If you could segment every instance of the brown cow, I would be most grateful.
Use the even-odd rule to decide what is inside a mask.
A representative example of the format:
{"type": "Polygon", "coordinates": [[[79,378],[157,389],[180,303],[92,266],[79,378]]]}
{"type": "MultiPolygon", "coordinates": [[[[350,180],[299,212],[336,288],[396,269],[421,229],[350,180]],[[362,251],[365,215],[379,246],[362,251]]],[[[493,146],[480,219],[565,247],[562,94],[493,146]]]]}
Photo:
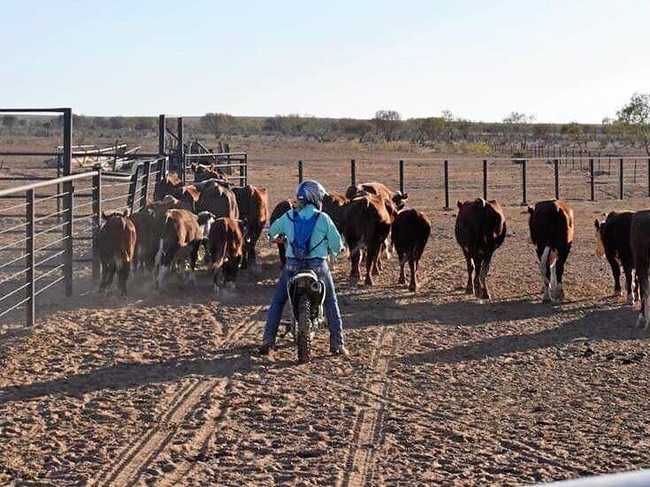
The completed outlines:
{"type": "Polygon", "coordinates": [[[238,271],[244,256],[245,251],[244,246],[244,235],[240,226],[240,223],[232,219],[223,217],[215,220],[211,225],[208,237],[208,246],[212,269],[213,285],[215,293],[219,295],[222,284],[234,289],[238,271]]]}
{"type": "MultiPolygon", "coordinates": [[[[292,199],[287,200],[282,200],[276,205],[271,213],[269,220],[269,224],[271,224],[285,213],[290,210],[296,206],[296,200],[292,199]]],[[[279,239],[275,242],[278,248],[278,251],[281,264],[282,269],[286,263],[286,243],[283,239],[279,239]]]]}
{"type": "Polygon", "coordinates": [[[635,285],[635,280],[632,275],[633,263],[632,252],[630,244],[630,228],[634,212],[630,211],[614,212],[609,213],[604,221],[595,220],[596,255],[605,256],[612,270],[614,281],[614,293],[622,297],[622,292],[620,280],[620,267],[623,267],[626,283],[627,299],[628,303],[633,304],[638,291],[635,285]]]}
{"type": "Polygon", "coordinates": [[[239,212],[236,197],[233,191],[212,180],[201,191],[196,207],[196,212],[207,211],[212,213],[217,217],[226,217],[234,219],[239,219],[239,212]]]}
{"type": "Polygon", "coordinates": [[[198,222],[198,216],[184,209],[172,209],[165,213],[162,235],[159,242],[159,248],[156,257],[156,271],[155,275],[156,287],[160,286],[167,272],[172,268],[181,273],[188,256],[190,257],[190,279],[196,284],[194,273],[199,247],[203,239],[203,234],[198,222]]]}
{"type": "Polygon", "coordinates": [[[153,272],[160,234],[160,226],[157,222],[153,212],[147,209],[133,213],[130,217],[135,227],[137,237],[133,259],[133,271],[140,272],[145,269],[151,272],[153,272]]]}
{"type": "Polygon", "coordinates": [[[360,278],[359,264],[361,257],[361,251],[364,247],[367,251],[366,260],[366,270],[365,285],[373,285],[371,273],[379,273],[377,262],[382,244],[388,237],[395,213],[394,207],[376,195],[369,194],[355,198],[349,203],[345,212],[345,239],[349,248],[351,263],[350,281],[354,286],[360,278]]]}
{"type": "Polygon", "coordinates": [[[247,268],[249,262],[255,267],[257,267],[257,262],[256,245],[262,231],[268,220],[269,216],[268,192],[266,188],[258,188],[251,185],[233,188],[235,194],[239,212],[239,217],[246,222],[246,236],[244,260],[241,267],[247,268]]]}
{"type": "Polygon", "coordinates": [[[570,252],[574,236],[574,218],[572,208],[565,202],[553,199],[539,202],[534,205],[529,205],[527,209],[529,215],[529,227],[531,240],[535,247],[537,256],[540,263],[540,273],[542,278],[543,302],[564,300],[564,292],[562,280],[566,261],[570,252]]]}
{"type": "Polygon", "coordinates": [[[397,213],[392,224],[391,231],[392,241],[398,256],[400,264],[400,273],[398,283],[405,284],[405,265],[408,260],[410,271],[410,279],[409,290],[414,292],[417,291],[418,285],[417,279],[418,275],[419,262],[431,232],[431,225],[430,221],[426,215],[420,211],[413,209],[403,209],[397,213]]]}
{"type": "Polygon", "coordinates": [[[464,202],[456,201],[459,210],[455,224],[455,237],[463,252],[466,262],[468,275],[466,289],[466,294],[473,294],[480,299],[490,299],[490,295],[486,280],[494,251],[500,247],[506,237],[506,221],[502,208],[499,203],[494,200],[487,201],[481,198],[464,202]]]}
{"type": "Polygon", "coordinates": [[[202,164],[192,163],[190,166],[191,171],[194,173],[194,182],[200,182],[212,179],[218,180],[222,184],[230,188],[230,184],[228,181],[228,175],[223,172],[216,164],[206,165],[202,164]]]}
{"type": "Polygon", "coordinates": [[[408,193],[403,193],[399,191],[394,192],[388,189],[383,183],[375,182],[369,182],[350,186],[346,189],[345,197],[350,200],[356,197],[365,195],[366,194],[374,194],[385,200],[392,201],[398,211],[403,208],[408,197],[408,193]]]}
{"type": "Polygon", "coordinates": [[[166,178],[155,183],[153,197],[154,201],[161,201],[167,196],[171,196],[179,200],[183,203],[183,208],[187,209],[194,212],[200,196],[200,192],[194,185],[183,185],[181,179],[174,173],[170,173],[166,178]]]}
{"type": "Polygon", "coordinates": [[[135,248],[137,236],[133,222],[129,218],[129,211],[125,209],[124,213],[116,213],[106,214],[102,212],[102,218],[106,221],[100,230],[98,239],[99,253],[102,269],[102,278],[99,290],[105,291],[111,286],[116,271],[122,296],[127,296],[126,284],[129,276],[131,263],[135,248]]]}
{"type": "Polygon", "coordinates": [[[650,210],[643,210],[635,213],[632,219],[630,229],[630,243],[633,259],[635,272],[639,282],[641,306],[637,321],[637,326],[642,327],[647,331],[650,325],[650,306],[649,295],[648,272],[650,261],[650,210]]]}

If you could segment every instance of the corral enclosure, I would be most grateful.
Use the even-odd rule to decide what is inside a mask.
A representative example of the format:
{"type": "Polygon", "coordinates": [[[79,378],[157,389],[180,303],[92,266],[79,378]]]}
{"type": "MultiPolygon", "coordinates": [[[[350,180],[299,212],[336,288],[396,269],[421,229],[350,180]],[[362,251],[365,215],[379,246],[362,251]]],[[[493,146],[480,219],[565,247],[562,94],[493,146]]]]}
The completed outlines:
{"type": "MultiPolygon", "coordinates": [[[[639,158],[635,183],[632,158],[624,160],[624,200],[618,200],[618,160],[596,175],[596,201],[591,203],[588,161],[560,161],[560,195],[575,208],[577,231],[565,276],[566,302],[557,305],[541,304],[539,274],[533,249],[528,243],[527,215],[522,204],[522,166],[509,160],[488,160],[488,196],[504,203],[509,236],[495,255],[490,276],[493,302],[483,304],[464,294],[465,264],[453,234],[455,201],[483,195],[483,159],[408,153],[352,153],[344,146],[241,142],[249,157],[249,182],[269,189],[271,204],[292,195],[298,180],[298,160],[303,160],[303,177],[319,179],[329,190],[343,192],[350,182],[350,159],[356,159],[356,182],[376,180],[398,189],[398,160],[404,160],[404,188],[409,194],[409,206],[425,211],[434,228],[421,265],[423,287],[416,295],[397,285],[397,262],[388,260],[375,288],[349,286],[349,264],[343,259],[334,268],[350,358],[329,358],[326,329],[316,339],[315,361],[302,367],[295,364],[295,350],[284,339],[271,359],[255,356],[278,270],[276,250],[261,241],[262,272],[242,275],[236,293],[214,300],[205,271],[196,290],[171,281],[159,294],[153,292],[148,276],[133,279],[129,298],[99,296],[88,274],[77,278],[73,298],[61,299],[62,291],[37,306],[38,323],[34,329],[5,329],[0,338],[0,481],[42,481],[58,485],[225,485],[248,484],[351,485],[514,485],[648,467],[649,428],[647,334],[632,327],[637,313],[612,295],[613,285],[608,264],[594,255],[593,221],[608,210],[647,208],[647,162],[639,158]],[[445,211],[443,160],[448,160],[450,211],[445,211]]],[[[527,200],[531,202],[554,197],[554,165],[544,160],[527,162],[527,200]]]]}

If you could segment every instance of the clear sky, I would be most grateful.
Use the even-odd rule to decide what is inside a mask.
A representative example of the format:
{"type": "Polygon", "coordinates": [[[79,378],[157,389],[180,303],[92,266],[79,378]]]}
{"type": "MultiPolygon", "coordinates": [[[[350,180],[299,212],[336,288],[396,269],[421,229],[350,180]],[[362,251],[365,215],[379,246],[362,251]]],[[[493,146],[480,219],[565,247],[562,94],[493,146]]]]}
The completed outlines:
{"type": "Polygon", "coordinates": [[[367,0],[272,0],[184,0],[0,0],[0,107],[71,106],[78,115],[201,115],[208,112],[222,112],[237,116],[268,116],[294,114],[322,117],[371,118],[379,109],[396,110],[403,118],[439,116],[442,110],[450,110],[454,116],[477,121],[500,121],[514,110],[534,116],[537,122],[599,123],[606,116],[613,116],[634,92],[650,92],[650,0],[367,0]]]}

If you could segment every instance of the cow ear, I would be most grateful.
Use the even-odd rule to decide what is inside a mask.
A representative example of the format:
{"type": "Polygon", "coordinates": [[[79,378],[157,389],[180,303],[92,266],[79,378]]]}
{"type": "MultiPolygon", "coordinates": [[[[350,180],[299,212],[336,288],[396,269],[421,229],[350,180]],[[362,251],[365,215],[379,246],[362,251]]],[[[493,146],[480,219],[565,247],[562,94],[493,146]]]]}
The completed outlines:
{"type": "Polygon", "coordinates": [[[190,168],[192,172],[196,172],[197,168],[197,164],[195,163],[191,163],[190,168]]]}
{"type": "Polygon", "coordinates": [[[534,212],[534,205],[528,205],[527,207],[527,211],[530,215],[531,214],[534,212]]]}
{"type": "Polygon", "coordinates": [[[130,208],[129,210],[128,208],[124,210],[122,214],[123,217],[129,217],[130,215],[130,208]]]}
{"type": "Polygon", "coordinates": [[[457,205],[458,209],[461,209],[462,208],[462,204],[464,204],[459,200],[457,200],[457,205]]]}
{"type": "Polygon", "coordinates": [[[596,230],[599,230],[600,228],[600,221],[597,219],[595,219],[594,223],[596,230]]]}
{"type": "Polygon", "coordinates": [[[104,211],[102,211],[101,214],[101,216],[103,220],[107,220],[108,218],[104,211]]]}
{"type": "Polygon", "coordinates": [[[409,196],[407,192],[404,192],[402,195],[402,199],[404,200],[408,199],[409,196]]]}

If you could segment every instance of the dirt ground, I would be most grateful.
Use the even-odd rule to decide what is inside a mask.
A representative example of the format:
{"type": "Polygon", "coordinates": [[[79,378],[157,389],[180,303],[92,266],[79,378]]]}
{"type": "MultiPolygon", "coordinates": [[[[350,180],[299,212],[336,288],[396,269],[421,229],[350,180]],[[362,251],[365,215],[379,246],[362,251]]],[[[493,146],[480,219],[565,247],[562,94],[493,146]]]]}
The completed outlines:
{"type": "MultiPolygon", "coordinates": [[[[98,295],[97,284],[84,277],[75,281],[75,296],[38,303],[39,323],[32,329],[9,327],[0,330],[0,481],[1,485],[192,485],[446,485],[453,486],[518,485],[650,467],[650,430],[648,334],[633,327],[637,312],[612,295],[613,285],[608,263],[594,255],[594,220],[606,210],[649,207],[642,197],[617,201],[599,190],[596,203],[584,200],[589,188],[583,174],[573,175],[577,196],[566,195],[576,214],[576,238],[565,273],[566,302],[542,305],[536,257],[530,244],[517,167],[508,162],[490,163],[494,185],[490,195],[504,202],[509,235],[495,255],[489,279],[494,300],[482,303],[464,294],[465,264],[453,234],[455,211],[445,210],[438,162],[429,154],[352,152],[349,147],[287,146],[279,141],[250,148],[241,141],[242,149],[250,152],[250,183],[269,187],[272,203],[291,195],[297,181],[297,159],[305,160],[305,177],[319,177],[330,190],[344,191],[349,181],[349,157],[359,160],[357,181],[380,180],[397,187],[397,160],[406,159],[406,184],[411,206],[427,212],[434,227],[421,266],[422,289],[415,294],[398,285],[396,260],[389,260],[373,288],[348,284],[349,263],[342,259],[334,269],[350,357],[329,357],[326,329],[316,338],[313,362],[297,366],[295,349],[284,339],[270,358],[255,355],[279,267],[275,249],[260,241],[262,272],[245,271],[232,294],[215,299],[204,270],[195,289],[171,278],[160,293],[153,292],[148,275],[132,279],[129,298],[98,295]]],[[[480,196],[480,160],[464,164],[465,179],[452,179],[452,200],[480,196]]],[[[553,197],[552,179],[531,179],[529,201],[553,197]]]]}

